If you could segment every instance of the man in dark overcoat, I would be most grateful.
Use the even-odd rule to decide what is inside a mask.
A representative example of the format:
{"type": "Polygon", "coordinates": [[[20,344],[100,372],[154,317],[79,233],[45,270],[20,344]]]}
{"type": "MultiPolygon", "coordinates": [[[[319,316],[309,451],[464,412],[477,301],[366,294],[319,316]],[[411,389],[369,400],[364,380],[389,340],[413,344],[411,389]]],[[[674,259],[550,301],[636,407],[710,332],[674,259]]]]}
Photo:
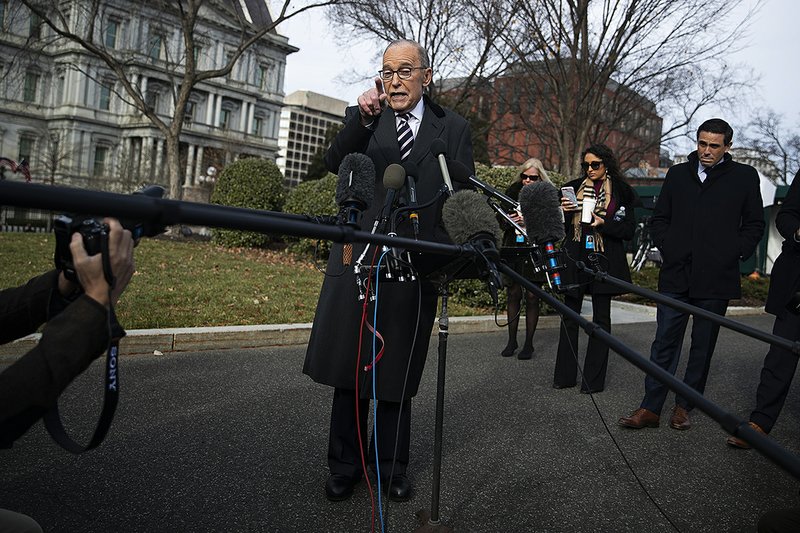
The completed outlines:
{"type": "MultiPolygon", "coordinates": [[[[775,221],[776,227],[784,240],[781,253],[775,261],[771,272],[769,292],[764,310],[776,316],[773,328],[773,334],[792,341],[800,341],[800,171],[795,176],[775,221]]],[[[767,434],[771,431],[784,404],[798,363],[798,356],[791,351],[772,345],[765,358],[756,395],[756,406],[750,416],[750,425],[757,431],[767,434]]],[[[751,448],[744,440],[731,436],[727,441],[730,446],[746,449],[751,448]]]]}
{"type": "MultiPolygon", "coordinates": [[[[384,489],[393,500],[407,500],[412,486],[406,474],[409,459],[411,412],[411,398],[416,394],[425,362],[435,317],[437,294],[435,287],[423,280],[411,282],[379,282],[377,299],[376,348],[386,350],[373,366],[373,335],[366,326],[362,327],[362,303],[359,299],[353,267],[343,267],[341,245],[333,245],[315,316],[303,371],[315,381],[334,387],[328,454],[330,474],[325,485],[327,497],[332,500],[347,499],[365,471],[362,459],[375,463],[375,440],[378,450],[377,469],[384,489]],[[366,428],[369,400],[377,397],[376,420],[370,446],[366,445],[366,428]]],[[[376,171],[374,200],[363,216],[360,227],[370,231],[383,206],[387,193],[381,180],[388,165],[404,161],[399,140],[406,125],[413,131],[413,145],[405,160],[415,163],[419,174],[416,187],[418,205],[422,205],[435,197],[444,185],[436,157],[429,152],[433,139],[444,140],[448,157],[459,161],[474,172],[470,128],[464,118],[432,102],[423,92],[433,79],[427,52],[417,42],[402,40],[391,43],[384,52],[382,68],[374,86],[358,98],[358,105],[347,109],[344,127],[333,141],[325,157],[327,169],[335,173],[344,157],[351,153],[363,153],[373,161],[376,171]]],[[[441,224],[441,200],[419,211],[419,239],[451,242],[441,224]]],[[[399,236],[414,236],[406,220],[396,228],[399,236]]],[[[363,252],[364,245],[353,244],[353,261],[363,252]]],[[[365,260],[367,265],[372,263],[375,248],[371,246],[365,260]]],[[[375,308],[370,303],[366,317],[371,325],[375,308]]]]}
{"type": "MultiPolygon", "coordinates": [[[[739,261],[750,256],[761,239],[765,226],[759,176],[755,168],[734,161],[728,152],[732,143],[733,129],[722,119],[710,119],[701,124],[697,133],[697,151],[688,156],[688,161],[674,166],[669,169],[656,204],[651,222],[651,235],[663,258],[659,278],[658,289],[661,294],[724,316],[729,300],[741,297],[739,261]]],[[[658,304],[656,336],[651,348],[650,360],[674,375],[677,367],[689,315],[663,304],[658,304]]],[[[720,326],[706,319],[694,316],[689,357],[683,382],[703,394],[720,326]]],[[[656,427],[669,389],[648,375],[645,379],[645,394],[639,408],[629,416],[620,418],[619,425],[632,428],[656,427]]],[[[674,429],[683,430],[691,428],[689,413],[694,406],[684,398],[677,396],[669,424],[674,429]]]]}

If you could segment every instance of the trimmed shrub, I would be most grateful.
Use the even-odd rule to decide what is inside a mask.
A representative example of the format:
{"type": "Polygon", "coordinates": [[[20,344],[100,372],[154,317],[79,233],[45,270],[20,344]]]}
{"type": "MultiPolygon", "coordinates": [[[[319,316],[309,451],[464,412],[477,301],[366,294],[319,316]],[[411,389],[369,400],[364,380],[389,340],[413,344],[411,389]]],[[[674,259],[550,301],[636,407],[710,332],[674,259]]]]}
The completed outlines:
{"type": "MultiPolygon", "coordinates": [[[[278,211],[282,209],[285,197],[282,174],[274,161],[253,158],[239,160],[226,166],[219,175],[211,199],[211,203],[229,206],[265,210],[278,211]]],[[[270,242],[270,236],[262,233],[221,229],[213,229],[212,241],[226,247],[262,247],[270,242]]]]}
{"type": "MultiPolygon", "coordinates": [[[[289,192],[284,208],[286,213],[318,215],[334,215],[340,211],[335,201],[335,194],[338,178],[335,174],[329,173],[321,179],[302,182],[289,192]]],[[[330,250],[330,241],[291,237],[287,237],[285,241],[289,242],[288,250],[294,253],[307,256],[313,255],[316,247],[318,254],[322,257],[327,257],[330,250]]]]}

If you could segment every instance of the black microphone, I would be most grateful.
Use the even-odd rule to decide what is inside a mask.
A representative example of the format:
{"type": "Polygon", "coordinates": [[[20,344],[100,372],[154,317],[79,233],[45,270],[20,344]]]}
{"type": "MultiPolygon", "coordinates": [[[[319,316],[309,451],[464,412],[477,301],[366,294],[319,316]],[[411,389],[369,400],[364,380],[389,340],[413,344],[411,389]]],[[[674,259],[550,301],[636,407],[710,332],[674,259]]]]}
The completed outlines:
{"type": "Polygon", "coordinates": [[[393,163],[387,166],[384,172],[383,183],[386,192],[386,196],[383,208],[381,212],[379,226],[379,232],[382,232],[388,219],[391,214],[395,201],[397,192],[402,188],[406,181],[406,171],[401,165],[393,163]]]}
{"type": "Polygon", "coordinates": [[[502,232],[494,212],[480,194],[474,191],[460,190],[445,201],[442,210],[442,218],[445,229],[455,244],[465,244],[475,250],[484,262],[479,267],[480,274],[487,282],[493,300],[497,306],[497,291],[503,284],[495,265],[500,257],[497,247],[502,239],[502,232]]]}
{"type": "Polygon", "coordinates": [[[563,240],[565,236],[564,220],[557,189],[550,183],[542,181],[537,181],[523,187],[519,196],[519,203],[528,237],[531,242],[544,248],[545,256],[545,267],[550,285],[558,290],[565,290],[561,283],[560,267],[554,243],[563,240]]]}
{"type": "MultiPolygon", "coordinates": [[[[335,194],[335,201],[340,207],[340,219],[343,224],[357,227],[361,213],[371,205],[374,194],[375,168],[371,159],[366,155],[359,153],[351,153],[344,157],[339,167],[337,187],[335,194]]],[[[352,244],[344,243],[342,251],[342,263],[345,267],[352,263],[352,244]]]]}
{"type": "Polygon", "coordinates": [[[335,200],[342,210],[342,223],[349,225],[356,226],[362,212],[371,205],[374,194],[375,168],[374,164],[368,156],[360,153],[351,153],[344,157],[339,168],[337,185],[335,195],[335,200]]]}
{"type": "Polygon", "coordinates": [[[408,206],[411,210],[409,217],[411,220],[415,239],[417,239],[419,235],[419,216],[416,209],[418,205],[416,191],[416,183],[418,176],[418,169],[416,164],[411,161],[404,161],[402,165],[405,171],[407,180],[408,206]]]}
{"type": "Polygon", "coordinates": [[[430,151],[438,160],[443,180],[451,196],[454,191],[447,164],[446,155],[447,149],[444,141],[440,138],[436,138],[431,142],[430,151]]]}
{"type": "Polygon", "coordinates": [[[471,188],[477,188],[486,195],[499,201],[507,211],[515,210],[519,207],[518,203],[506,195],[472,175],[467,167],[461,162],[454,160],[450,160],[447,164],[449,168],[450,175],[454,181],[458,182],[471,188]]]}

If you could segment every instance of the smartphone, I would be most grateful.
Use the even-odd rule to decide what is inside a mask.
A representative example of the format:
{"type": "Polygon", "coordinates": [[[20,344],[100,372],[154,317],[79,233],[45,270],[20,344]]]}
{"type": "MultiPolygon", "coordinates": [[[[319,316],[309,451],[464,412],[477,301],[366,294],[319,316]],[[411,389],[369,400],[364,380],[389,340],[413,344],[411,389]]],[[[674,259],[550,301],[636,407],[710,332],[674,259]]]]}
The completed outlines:
{"type": "Polygon", "coordinates": [[[562,187],[561,190],[562,196],[566,198],[574,205],[578,205],[577,198],[573,187],[562,187]]]}

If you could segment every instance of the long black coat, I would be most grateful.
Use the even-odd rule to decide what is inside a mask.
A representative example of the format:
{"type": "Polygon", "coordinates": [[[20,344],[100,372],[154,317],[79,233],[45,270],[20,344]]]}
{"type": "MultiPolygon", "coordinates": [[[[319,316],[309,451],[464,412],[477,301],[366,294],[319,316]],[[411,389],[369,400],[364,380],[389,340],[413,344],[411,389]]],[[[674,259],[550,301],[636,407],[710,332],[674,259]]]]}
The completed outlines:
{"type": "MultiPolygon", "coordinates": [[[[356,372],[359,377],[359,390],[362,397],[371,396],[373,372],[363,370],[372,357],[372,334],[364,327],[361,362],[356,364],[362,305],[358,300],[353,267],[345,269],[341,263],[342,245],[335,244],[332,249],[312,328],[303,371],[316,382],[344,389],[354,389],[356,372]]],[[[383,282],[379,283],[377,328],[385,344],[385,352],[376,366],[377,396],[381,400],[399,401],[403,393],[403,385],[413,343],[414,350],[404,397],[408,398],[416,394],[424,366],[435,317],[437,292],[430,283],[422,283],[422,300],[420,305],[419,286],[416,282],[383,282]],[[417,324],[418,308],[420,317],[416,343],[413,334],[417,324]]],[[[370,208],[363,215],[361,227],[369,231],[383,205],[386,191],[382,184],[383,174],[388,164],[401,162],[393,112],[389,108],[377,118],[374,131],[361,126],[357,107],[351,107],[346,110],[345,126],[334,140],[326,155],[325,162],[329,171],[336,172],[343,158],[349,153],[360,152],[370,157],[376,168],[375,197],[370,208]]],[[[443,184],[438,162],[430,152],[430,143],[438,137],[445,142],[448,158],[457,160],[474,170],[469,124],[462,117],[431,102],[425,98],[425,109],[410,157],[417,166],[419,173],[417,188],[418,205],[434,197],[443,184]]],[[[441,222],[441,201],[430,207],[419,211],[420,239],[450,242],[441,222]]],[[[398,235],[411,236],[410,224],[406,222],[398,226],[398,235]]],[[[365,246],[353,244],[353,262],[365,246]]],[[[369,305],[367,315],[369,323],[373,322],[374,305],[369,305]]],[[[375,247],[371,247],[367,259],[371,259],[375,247]]],[[[379,351],[382,343],[379,339],[376,343],[379,351]]]]}
{"type": "MultiPolygon", "coordinates": [[[[612,178],[612,196],[619,211],[620,207],[625,207],[625,215],[619,220],[614,220],[614,213],[608,213],[604,218],[604,222],[594,230],[602,235],[604,246],[600,267],[612,276],[631,283],[630,272],[623,241],[632,239],[635,232],[635,221],[634,208],[639,202],[637,193],[626,183],[612,178]]],[[[622,289],[607,283],[598,282],[583,272],[579,272],[576,266],[576,261],[583,261],[589,267],[588,254],[585,248],[585,235],[578,241],[573,240],[572,213],[565,213],[565,224],[566,238],[564,248],[568,255],[565,261],[565,268],[562,274],[562,283],[566,285],[581,284],[587,286],[583,292],[598,294],[611,294],[616,295],[626,293],[622,289]]],[[[578,192],[585,179],[580,178],[566,184],[578,192]]]]}
{"type": "Polygon", "coordinates": [[[782,206],[776,218],[776,227],[784,240],[781,253],[774,263],[771,275],[769,292],[765,308],[767,312],[780,317],[787,313],[786,306],[792,296],[800,290],[800,243],[794,238],[800,225],[800,170],[795,176],[782,206]]]}
{"type": "Polygon", "coordinates": [[[662,253],[663,261],[659,277],[659,292],[688,293],[689,297],[703,299],[735,299],[741,296],[739,260],[748,258],[754,251],[763,234],[765,225],[758,173],[753,167],[735,162],[729,154],[725,154],[724,160],[711,170],[711,175],[702,183],[698,177],[698,157],[696,152],[689,155],[687,162],[675,165],[669,169],[656,204],[651,222],[651,232],[654,242],[662,253]]]}

